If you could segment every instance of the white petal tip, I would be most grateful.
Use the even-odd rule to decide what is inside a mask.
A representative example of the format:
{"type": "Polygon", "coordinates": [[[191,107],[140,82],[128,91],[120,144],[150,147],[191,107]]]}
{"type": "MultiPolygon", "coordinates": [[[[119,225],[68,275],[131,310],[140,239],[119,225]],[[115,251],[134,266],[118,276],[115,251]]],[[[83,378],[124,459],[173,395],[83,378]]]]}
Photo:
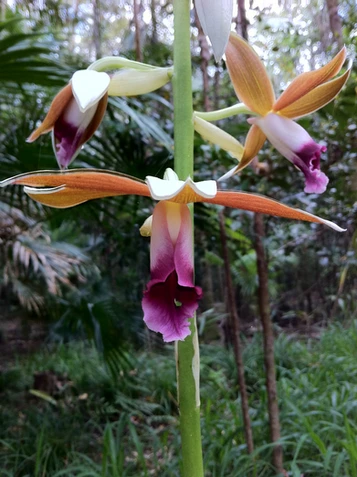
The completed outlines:
{"type": "Polygon", "coordinates": [[[100,100],[107,91],[110,83],[110,78],[108,74],[104,72],[99,72],[92,70],[80,70],[75,72],[71,81],[72,91],[80,110],[83,113],[100,100]]]}
{"type": "Polygon", "coordinates": [[[221,182],[226,180],[230,178],[236,173],[237,169],[238,166],[235,166],[225,174],[218,179],[217,182],[221,182]]]}

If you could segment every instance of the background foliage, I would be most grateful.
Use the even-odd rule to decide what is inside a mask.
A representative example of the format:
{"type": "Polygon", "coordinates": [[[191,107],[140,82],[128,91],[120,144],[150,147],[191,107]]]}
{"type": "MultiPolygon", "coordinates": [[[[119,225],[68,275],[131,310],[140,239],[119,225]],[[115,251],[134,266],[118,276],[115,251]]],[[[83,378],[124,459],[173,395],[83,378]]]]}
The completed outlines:
{"type": "MultiPolygon", "coordinates": [[[[151,211],[152,203],[144,198],[115,198],[84,204],[72,210],[50,210],[30,201],[18,188],[0,191],[0,342],[6,361],[0,365],[0,410],[5,423],[0,445],[1,466],[8,475],[149,475],[155,470],[166,475],[178,475],[176,408],[171,351],[143,327],[140,302],[149,274],[148,241],[139,235],[139,228],[151,211]],[[13,356],[35,344],[34,329],[39,326],[49,348],[15,364],[13,356]],[[37,374],[43,374],[45,383],[33,391],[37,374]],[[99,354],[82,339],[92,340],[99,354]],[[55,343],[71,342],[70,346],[54,347],[55,343]]],[[[265,244],[269,262],[272,317],[277,331],[303,335],[308,340],[296,343],[281,335],[276,346],[286,468],[294,475],[357,475],[357,446],[355,438],[355,327],[344,331],[356,318],[357,185],[356,166],[356,69],[337,100],[301,123],[315,139],[329,146],[321,168],[331,177],[328,191],[322,196],[304,194],[302,176],[267,143],[255,167],[230,180],[229,187],[260,193],[333,220],[348,229],[341,235],[320,226],[267,218],[265,244]],[[333,327],[317,342],[313,341],[327,325],[333,327]]],[[[21,172],[56,167],[48,135],[29,145],[24,140],[44,116],[53,96],[74,72],[104,54],[118,54],[160,65],[171,64],[172,12],[171,2],[142,0],[137,17],[128,2],[106,0],[29,2],[19,0],[11,4],[1,3],[0,44],[0,172],[1,179],[21,172]],[[140,30],[139,41],[135,36],[135,26],[140,30]]],[[[201,339],[205,344],[203,356],[203,415],[205,458],[209,475],[272,475],[268,457],[269,451],[257,303],[256,261],[251,213],[232,211],[225,217],[237,303],[247,340],[246,361],[253,428],[258,440],[254,461],[245,457],[232,353],[220,344],[227,341],[225,285],[217,209],[203,205],[195,207],[197,280],[204,288],[199,320],[201,339]]],[[[76,159],[76,166],[109,168],[139,177],[162,174],[173,163],[171,91],[170,84],[154,94],[133,98],[112,98],[103,125],[76,159]]],[[[246,5],[251,43],[265,60],[278,94],[296,73],[323,65],[338,49],[328,25],[328,8],[321,0],[261,6],[255,2],[246,5]]],[[[213,108],[229,106],[237,101],[223,64],[207,63],[208,84],[203,84],[204,56],[197,27],[192,17],[194,108],[213,108]]],[[[232,157],[195,137],[196,178],[217,178],[235,164],[232,157]]],[[[351,56],[355,53],[356,17],[354,2],[345,1],[339,6],[343,37],[351,56]]],[[[243,142],[249,127],[244,116],[221,121],[219,125],[243,142]]]]}

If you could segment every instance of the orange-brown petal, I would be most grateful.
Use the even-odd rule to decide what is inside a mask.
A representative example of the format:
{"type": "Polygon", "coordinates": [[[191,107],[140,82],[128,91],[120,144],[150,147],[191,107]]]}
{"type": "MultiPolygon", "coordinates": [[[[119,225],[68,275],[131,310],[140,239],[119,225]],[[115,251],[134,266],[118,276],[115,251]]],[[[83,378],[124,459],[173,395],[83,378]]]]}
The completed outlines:
{"type": "Polygon", "coordinates": [[[337,75],[341,69],[346,58],[346,49],[344,46],[337,55],[327,64],[323,67],[317,70],[303,73],[293,80],[291,83],[281,95],[275,103],[273,107],[273,112],[279,112],[300,99],[301,98],[317,87],[337,75]]]}
{"type": "Polygon", "coordinates": [[[28,137],[27,142],[32,142],[36,140],[39,136],[48,132],[53,128],[55,123],[62,113],[69,102],[73,97],[71,85],[69,83],[56,95],[51,104],[48,112],[45,118],[38,128],[28,137]]]}
{"type": "Polygon", "coordinates": [[[290,119],[296,119],[312,113],[325,106],[335,98],[341,90],[347,81],[351,70],[349,69],[344,74],[337,78],[319,86],[301,98],[285,108],[279,111],[279,114],[290,119]]]}
{"type": "Polygon", "coordinates": [[[34,199],[47,205],[54,207],[70,207],[92,199],[131,194],[150,197],[149,188],[144,182],[129,176],[120,173],[89,169],[74,169],[66,171],[42,171],[19,175],[0,182],[0,187],[18,184],[30,187],[26,191],[34,199]]]}
{"type": "Polygon", "coordinates": [[[266,136],[258,126],[253,124],[250,129],[246,138],[244,148],[243,155],[237,167],[237,172],[248,166],[261,149],[266,139],[266,136]]]}
{"type": "Polygon", "coordinates": [[[249,108],[253,111],[261,115],[267,114],[272,108],[275,98],[273,88],[264,65],[254,50],[245,40],[232,32],[225,52],[227,67],[236,93],[239,99],[249,108]]]}
{"type": "Polygon", "coordinates": [[[344,230],[332,222],[321,218],[304,211],[287,206],[267,197],[243,192],[223,191],[218,191],[216,197],[209,199],[205,199],[205,203],[211,203],[221,205],[228,207],[260,213],[292,219],[325,224],[335,230],[342,232],[344,230]]]}

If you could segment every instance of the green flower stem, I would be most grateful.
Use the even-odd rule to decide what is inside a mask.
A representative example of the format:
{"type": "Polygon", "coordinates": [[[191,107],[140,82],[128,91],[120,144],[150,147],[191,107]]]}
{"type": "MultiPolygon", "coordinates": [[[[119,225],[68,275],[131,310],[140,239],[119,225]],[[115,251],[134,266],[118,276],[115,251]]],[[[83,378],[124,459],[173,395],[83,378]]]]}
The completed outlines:
{"type": "Polygon", "coordinates": [[[243,103],[238,103],[238,104],[219,110],[207,112],[199,112],[195,111],[196,116],[207,121],[214,121],[219,120],[240,114],[247,114],[255,116],[258,115],[252,111],[243,103]]]}
{"type": "Polygon", "coordinates": [[[128,68],[142,71],[156,69],[156,67],[148,64],[138,62],[121,57],[112,56],[108,56],[100,59],[92,63],[87,69],[91,70],[100,71],[105,71],[114,70],[122,68],[128,68]]]}
{"type": "MultiPolygon", "coordinates": [[[[180,179],[186,180],[188,176],[193,177],[193,137],[192,78],[190,40],[190,0],[174,0],[174,69],[173,82],[174,104],[175,170],[180,179]]],[[[177,369],[178,391],[182,453],[182,477],[203,477],[203,468],[200,423],[199,372],[199,352],[196,321],[195,316],[191,321],[191,335],[184,340],[177,343],[177,369]]]]}

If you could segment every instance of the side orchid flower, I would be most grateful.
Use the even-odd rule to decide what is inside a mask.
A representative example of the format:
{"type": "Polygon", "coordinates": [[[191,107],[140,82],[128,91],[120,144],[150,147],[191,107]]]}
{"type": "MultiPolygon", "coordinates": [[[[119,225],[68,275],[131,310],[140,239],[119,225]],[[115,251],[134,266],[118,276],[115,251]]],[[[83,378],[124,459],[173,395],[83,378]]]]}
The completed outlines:
{"type": "Polygon", "coordinates": [[[238,166],[234,169],[233,173],[237,172],[247,166],[258,153],[267,138],[277,150],[305,174],[305,192],[312,193],[321,193],[325,191],[329,179],[320,169],[320,156],[327,148],[323,145],[317,144],[303,128],[293,120],[309,114],[323,107],[335,98],[346,82],[350,73],[350,69],[336,79],[332,79],[339,73],[346,59],[346,49],[344,48],[327,64],[318,70],[304,73],[295,78],[276,101],[273,87],[263,64],[251,46],[244,39],[231,32],[226,52],[226,61],[229,73],[237,96],[256,116],[247,120],[252,125],[247,136],[243,155],[238,166]]]}
{"type": "Polygon", "coordinates": [[[53,147],[58,164],[61,169],[66,169],[79,152],[84,143],[90,139],[100,124],[106,111],[110,78],[107,73],[90,70],[82,70],[75,72],[69,84],[62,89],[55,97],[44,120],[38,128],[31,134],[27,140],[29,142],[33,142],[41,135],[51,131],[53,147]]]}
{"type": "Polygon", "coordinates": [[[58,208],[68,208],[93,199],[132,194],[149,197],[160,202],[154,208],[152,219],[146,223],[141,231],[143,235],[151,235],[151,279],[147,286],[142,303],[145,321],[149,329],[162,333],[164,341],[184,340],[190,333],[189,322],[198,306],[198,301],[202,295],[201,289],[193,284],[192,224],[188,204],[198,202],[220,205],[254,212],[324,224],[338,231],[344,231],[334,223],[298,209],[292,208],[266,197],[243,192],[217,190],[217,183],[211,180],[194,183],[190,177],[185,181],[178,180],[177,175],[170,169],[166,172],[164,179],[148,176],[145,182],[130,176],[110,171],[91,169],[73,169],[62,171],[40,171],[21,174],[0,182],[0,187],[18,184],[24,186],[24,191],[33,199],[47,206],[58,208]]]}

